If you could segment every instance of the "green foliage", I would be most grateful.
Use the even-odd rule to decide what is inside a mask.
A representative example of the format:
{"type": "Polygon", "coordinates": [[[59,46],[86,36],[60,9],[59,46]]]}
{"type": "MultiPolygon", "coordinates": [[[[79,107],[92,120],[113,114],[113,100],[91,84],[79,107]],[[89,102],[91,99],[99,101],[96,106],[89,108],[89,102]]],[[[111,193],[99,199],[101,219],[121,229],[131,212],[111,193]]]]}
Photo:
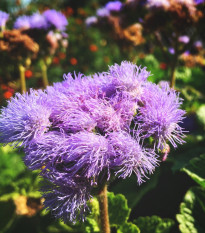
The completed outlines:
{"type": "Polygon", "coordinates": [[[129,222],[124,223],[121,227],[120,225],[120,227],[117,231],[117,233],[140,233],[140,231],[138,227],[134,224],[129,222]]]}
{"type": "Polygon", "coordinates": [[[200,185],[205,188],[205,154],[203,154],[199,157],[197,157],[190,160],[188,165],[183,168],[182,171],[184,171],[195,181],[200,185]]]}
{"type": "Polygon", "coordinates": [[[175,73],[176,79],[180,79],[183,80],[184,83],[186,83],[190,82],[192,76],[192,72],[190,68],[181,66],[182,67],[179,67],[177,68],[175,73]]]}
{"type": "MultiPolygon", "coordinates": [[[[13,182],[17,177],[20,174],[25,170],[25,166],[22,161],[22,155],[16,152],[18,151],[13,149],[8,145],[4,147],[0,147],[0,168],[1,172],[0,181],[0,187],[5,186],[13,182]]],[[[1,194],[1,190],[0,192],[1,194]]]]}
{"type": "Polygon", "coordinates": [[[99,223],[98,225],[99,213],[99,204],[97,198],[92,198],[94,199],[90,200],[88,204],[90,209],[90,213],[87,217],[85,223],[83,225],[83,232],[88,233],[98,233],[100,232],[99,223]]]}
{"type": "Polygon", "coordinates": [[[199,109],[196,111],[197,117],[200,123],[203,127],[205,130],[205,104],[204,104],[202,105],[201,105],[199,109]]]}
{"type": "Polygon", "coordinates": [[[129,208],[128,207],[127,201],[125,197],[121,194],[119,194],[115,195],[114,193],[110,192],[108,194],[108,198],[109,214],[110,224],[116,226],[121,225],[127,221],[128,220],[131,209],[129,208]]]}
{"type": "Polygon", "coordinates": [[[146,57],[144,58],[139,60],[137,63],[139,65],[147,67],[147,70],[151,72],[151,76],[149,76],[148,80],[152,82],[153,82],[157,83],[162,80],[167,80],[167,76],[168,76],[167,72],[167,68],[163,70],[161,68],[160,70],[160,65],[159,61],[154,54],[149,54],[144,56],[146,57]]]}
{"type": "MultiPolygon", "coordinates": [[[[138,233],[140,232],[138,227],[134,224],[130,222],[127,222],[128,220],[131,209],[129,208],[128,207],[126,197],[121,194],[117,194],[116,196],[113,192],[108,192],[108,203],[109,215],[110,225],[111,227],[115,227],[117,229],[117,233],[138,233]]],[[[89,202],[89,206],[91,210],[91,212],[86,219],[85,223],[83,225],[83,232],[88,233],[98,233],[100,232],[99,223],[99,205],[96,197],[89,202]]]]}
{"type": "Polygon", "coordinates": [[[139,228],[141,233],[167,233],[171,232],[171,230],[175,223],[174,224],[174,220],[170,219],[167,218],[163,219],[159,217],[154,215],[155,216],[148,217],[150,216],[142,217],[137,218],[139,219],[134,220],[134,222],[139,228]]]}
{"type": "Polygon", "coordinates": [[[179,223],[179,228],[182,233],[204,233],[205,231],[205,223],[204,219],[205,213],[205,204],[204,206],[205,200],[205,191],[203,188],[199,187],[192,187],[186,194],[183,201],[180,206],[180,214],[177,214],[176,218],[179,223]]]}

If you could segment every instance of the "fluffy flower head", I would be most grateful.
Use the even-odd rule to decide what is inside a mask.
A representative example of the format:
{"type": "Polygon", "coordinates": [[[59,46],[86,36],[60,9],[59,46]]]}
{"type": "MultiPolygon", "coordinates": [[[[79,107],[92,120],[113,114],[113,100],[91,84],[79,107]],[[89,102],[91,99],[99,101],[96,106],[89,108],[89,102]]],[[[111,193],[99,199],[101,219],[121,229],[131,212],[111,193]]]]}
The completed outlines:
{"type": "Polygon", "coordinates": [[[14,28],[17,29],[30,29],[31,26],[30,21],[30,16],[22,15],[24,16],[19,16],[16,20],[14,24],[14,28]]]}
{"type": "Polygon", "coordinates": [[[27,93],[22,95],[17,93],[15,97],[11,99],[11,100],[8,104],[7,108],[3,108],[1,112],[0,121],[0,141],[3,143],[15,142],[20,145],[29,143],[33,138],[37,137],[47,131],[50,125],[49,117],[51,112],[46,106],[46,101],[44,93],[40,91],[31,91],[30,95],[27,93]]]}
{"type": "Polygon", "coordinates": [[[179,125],[179,123],[183,120],[185,112],[179,108],[182,102],[182,100],[179,96],[174,90],[169,88],[167,84],[163,85],[160,87],[154,84],[149,83],[146,88],[145,94],[142,101],[142,105],[139,109],[139,113],[136,117],[138,123],[144,133],[146,138],[152,135],[158,140],[157,148],[163,149],[166,144],[166,140],[169,140],[174,147],[178,147],[177,146],[176,142],[181,144],[185,142],[181,139],[184,138],[183,131],[179,125]]]}
{"type": "MultiPolygon", "coordinates": [[[[18,94],[9,102],[7,107],[2,109],[0,117],[0,142],[5,143],[12,142],[16,145],[24,146],[25,155],[24,162],[32,170],[41,170],[40,174],[47,181],[42,189],[45,207],[53,213],[55,217],[67,221],[73,221],[77,218],[83,219],[87,211],[87,201],[91,198],[91,194],[94,188],[99,187],[105,182],[109,180],[112,174],[124,179],[136,173],[138,185],[142,183],[148,175],[152,173],[158,165],[158,155],[154,152],[165,151],[164,160],[167,155],[168,141],[175,147],[183,142],[183,130],[179,124],[183,119],[185,112],[180,109],[182,100],[174,90],[169,88],[167,83],[163,82],[158,85],[148,82],[147,78],[151,74],[147,70],[129,62],[125,61],[118,65],[110,66],[108,71],[87,77],[81,74],[70,74],[64,75],[64,82],[54,84],[52,87],[47,87],[45,91],[37,91],[31,90],[29,94],[18,94]],[[143,142],[150,137],[154,139],[155,145],[143,142]]],[[[49,14],[50,10],[44,15],[49,14]]]]}
{"type": "Polygon", "coordinates": [[[64,31],[65,29],[68,24],[68,22],[66,18],[62,13],[55,10],[53,9],[49,9],[51,10],[46,10],[43,14],[50,25],[54,26],[56,29],[64,31]]]}
{"type": "Polygon", "coordinates": [[[104,8],[99,8],[96,13],[97,16],[100,17],[108,17],[110,15],[110,11],[108,9],[104,8]]]}
{"type": "Polygon", "coordinates": [[[117,12],[120,11],[121,8],[123,4],[119,1],[112,1],[108,2],[105,6],[105,8],[109,10],[109,11],[113,11],[117,12]]]}
{"type": "Polygon", "coordinates": [[[42,29],[46,29],[48,28],[48,24],[45,17],[39,13],[37,12],[30,16],[30,26],[31,28],[42,29]]]}
{"type": "Polygon", "coordinates": [[[0,27],[5,27],[5,25],[9,17],[9,14],[0,10],[0,27]]]}
{"type": "Polygon", "coordinates": [[[129,134],[121,132],[121,133],[114,132],[109,135],[108,139],[110,144],[110,150],[111,156],[110,154],[111,165],[115,168],[117,176],[124,178],[131,176],[133,172],[136,174],[137,178],[139,184],[143,182],[143,178],[147,176],[145,175],[153,172],[157,164],[157,157],[153,150],[149,150],[143,149],[141,145],[139,144],[139,140],[132,138],[129,134]]]}

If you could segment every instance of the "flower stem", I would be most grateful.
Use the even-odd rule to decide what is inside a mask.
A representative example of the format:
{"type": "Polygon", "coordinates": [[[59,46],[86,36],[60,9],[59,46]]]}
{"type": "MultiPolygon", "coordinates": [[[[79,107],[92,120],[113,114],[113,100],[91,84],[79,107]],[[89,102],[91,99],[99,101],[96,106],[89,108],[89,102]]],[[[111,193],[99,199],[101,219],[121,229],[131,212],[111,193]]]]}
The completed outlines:
{"type": "Polygon", "coordinates": [[[43,60],[41,64],[42,76],[43,80],[43,84],[45,88],[49,85],[48,81],[47,72],[47,66],[43,60]]]}
{"type": "Polygon", "coordinates": [[[175,74],[177,62],[177,56],[176,56],[174,61],[173,62],[171,66],[171,71],[170,80],[170,84],[171,88],[174,88],[175,86],[176,77],[175,74]]]}
{"type": "Polygon", "coordinates": [[[21,93],[27,92],[26,91],[26,87],[25,74],[25,67],[24,66],[20,64],[19,67],[20,77],[21,89],[21,93]]]}
{"type": "Polygon", "coordinates": [[[100,211],[100,221],[101,229],[101,233],[110,233],[109,216],[108,211],[108,207],[107,190],[107,186],[106,183],[100,192],[98,196],[99,205],[100,211]]]}

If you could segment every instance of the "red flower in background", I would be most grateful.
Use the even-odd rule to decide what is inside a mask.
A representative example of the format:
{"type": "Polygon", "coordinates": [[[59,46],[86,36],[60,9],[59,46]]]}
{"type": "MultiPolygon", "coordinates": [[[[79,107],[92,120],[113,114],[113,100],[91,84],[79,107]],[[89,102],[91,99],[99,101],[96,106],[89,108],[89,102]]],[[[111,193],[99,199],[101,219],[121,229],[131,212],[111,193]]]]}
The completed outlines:
{"type": "Polygon", "coordinates": [[[165,70],[167,69],[167,64],[162,62],[161,64],[160,62],[160,69],[165,70]]]}
{"type": "Polygon", "coordinates": [[[9,91],[6,91],[3,95],[5,99],[10,99],[13,95],[13,93],[9,91]]]}
{"type": "Polygon", "coordinates": [[[74,12],[74,11],[71,7],[67,7],[64,13],[65,13],[66,16],[72,16],[74,12]]]}
{"type": "Polygon", "coordinates": [[[8,86],[4,84],[1,84],[1,89],[4,90],[8,90],[8,86]]]}
{"type": "Polygon", "coordinates": [[[58,55],[60,59],[65,59],[66,58],[66,54],[63,52],[59,52],[58,55]]]}
{"type": "Polygon", "coordinates": [[[58,57],[54,57],[52,61],[54,65],[55,63],[56,65],[60,63],[60,61],[58,57]]]}
{"type": "Polygon", "coordinates": [[[77,65],[78,62],[76,58],[72,57],[70,60],[71,65],[77,65]]]}
{"type": "Polygon", "coordinates": [[[98,48],[95,44],[91,44],[89,47],[89,48],[91,52],[95,52],[99,49],[98,48]]]}
{"type": "Polygon", "coordinates": [[[33,76],[33,72],[30,70],[26,70],[25,73],[25,77],[28,79],[32,77],[33,76]]]}

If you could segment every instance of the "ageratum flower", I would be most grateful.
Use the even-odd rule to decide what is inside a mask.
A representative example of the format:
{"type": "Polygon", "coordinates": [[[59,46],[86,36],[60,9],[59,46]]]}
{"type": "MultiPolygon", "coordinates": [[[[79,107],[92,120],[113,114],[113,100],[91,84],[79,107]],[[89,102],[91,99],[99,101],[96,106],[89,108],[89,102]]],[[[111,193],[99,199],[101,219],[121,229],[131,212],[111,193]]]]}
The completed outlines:
{"type": "Polygon", "coordinates": [[[14,24],[14,28],[17,29],[30,29],[31,27],[30,20],[30,16],[22,15],[24,16],[19,16],[16,20],[14,24]]]}
{"type": "Polygon", "coordinates": [[[5,27],[7,21],[9,17],[9,14],[0,10],[0,27],[5,27]]]}
{"type": "Polygon", "coordinates": [[[115,169],[115,174],[124,179],[130,176],[133,172],[136,174],[138,183],[142,183],[147,174],[151,174],[155,169],[157,165],[157,156],[153,150],[143,148],[139,143],[139,139],[131,137],[128,133],[122,132],[114,132],[108,135],[108,139],[110,147],[110,163],[111,169],[115,169]]]}
{"type": "Polygon", "coordinates": [[[120,11],[121,8],[123,4],[119,1],[112,1],[108,2],[105,6],[105,8],[109,10],[109,11],[113,11],[116,12],[120,11]]]}
{"type": "Polygon", "coordinates": [[[113,66],[109,66],[108,76],[112,81],[112,85],[115,89],[116,91],[128,93],[132,96],[139,99],[143,92],[143,86],[150,74],[151,73],[146,70],[146,68],[141,68],[137,66],[130,62],[125,61],[121,63],[121,65],[116,64],[113,66]]]}
{"type": "Polygon", "coordinates": [[[171,142],[175,148],[177,143],[183,143],[183,131],[179,124],[183,120],[184,111],[179,109],[182,101],[174,90],[170,89],[167,84],[162,83],[158,86],[147,81],[149,73],[145,68],[141,68],[129,62],[123,62],[110,67],[108,71],[87,77],[81,74],[75,75],[68,74],[64,76],[64,82],[53,84],[53,87],[47,87],[45,91],[30,91],[30,94],[18,94],[9,102],[7,107],[2,109],[0,117],[0,142],[5,143],[12,142],[16,145],[24,147],[25,155],[24,162],[31,170],[41,170],[40,175],[47,181],[42,189],[45,200],[45,207],[53,212],[56,218],[60,218],[64,221],[73,221],[77,218],[83,219],[87,211],[87,202],[91,197],[93,189],[102,185],[102,181],[110,180],[111,174],[124,179],[135,173],[139,184],[143,182],[147,176],[153,172],[158,163],[158,157],[155,152],[156,146],[143,144],[144,139],[153,137],[158,148],[162,150],[167,148],[167,141],[171,142]]]}
{"type": "Polygon", "coordinates": [[[96,15],[99,17],[108,17],[110,15],[110,11],[108,9],[104,8],[99,8],[98,10],[97,8],[96,15]]]}
{"type": "Polygon", "coordinates": [[[24,161],[25,163],[30,169],[35,170],[41,169],[43,167],[46,169],[51,169],[55,167],[58,164],[62,162],[62,158],[68,156],[68,135],[65,134],[57,131],[53,131],[45,133],[39,137],[37,137],[30,142],[29,146],[25,147],[24,149],[26,156],[24,157],[24,161]]]}
{"type": "Polygon", "coordinates": [[[87,202],[91,197],[90,193],[90,189],[91,185],[87,179],[80,177],[76,177],[72,179],[70,177],[66,177],[66,174],[62,174],[60,173],[56,174],[51,172],[48,180],[46,185],[45,183],[41,190],[45,199],[44,204],[45,208],[51,211],[51,212],[57,219],[61,219],[65,222],[69,221],[75,223],[76,218],[81,219],[79,220],[84,220],[86,212],[88,212],[87,202]]]}
{"type": "Polygon", "coordinates": [[[82,177],[91,178],[97,178],[99,174],[103,169],[108,170],[109,165],[108,154],[108,143],[105,137],[100,135],[85,131],[74,134],[72,134],[69,136],[63,133],[57,132],[47,132],[39,138],[35,138],[25,150],[26,155],[24,159],[25,163],[30,169],[35,170],[43,168],[44,171],[48,169],[51,171],[60,169],[61,172],[65,172],[67,176],[74,177],[77,175],[82,177]]]}
{"type": "Polygon", "coordinates": [[[32,139],[37,137],[43,134],[47,131],[50,126],[50,122],[49,119],[51,111],[46,106],[46,97],[44,92],[31,90],[30,94],[26,93],[22,95],[17,93],[15,97],[11,99],[6,108],[2,108],[0,118],[0,142],[5,143],[14,142],[15,144],[20,146],[25,145],[32,139]]]}
{"type": "Polygon", "coordinates": [[[137,122],[140,128],[144,134],[144,137],[148,137],[153,136],[157,141],[157,148],[163,149],[166,145],[166,140],[170,141],[172,145],[176,148],[178,143],[181,144],[185,142],[181,139],[184,137],[183,130],[178,124],[183,120],[185,112],[179,108],[182,103],[182,99],[180,98],[178,93],[172,89],[169,88],[167,84],[161,86],[161,88],[155,84],[148,83],[144,91],[144,95],[142,99],[141,105],[138,109],[139,113],[136,117],[137,122]]]}
{"type": "Polygon", "coordinates": [[[97,17],[95,16],[89,16],[91,17],[87,17],[85,21],[86,26],[89,27],[97,23],[98,21],[97,17]]]}
{"type": "Polygon", "coordinates": [[[44,16],[37,12],[30,16],[30,27],[33,29],[47,29],[49,25],[48,26],[48,22],[47,22],[45,17],[44,16]]]}
{"type": "Polygon", "coordinates": [[[96,180],[102,170],[108,170],[109,166],[108,149],[108,142],[105,137],[98,134],[87,132],[80,132],[70,136],[68,141],[69,147],[68,156],[62,159],[67,167],[68,165],[67,172],[72,174],[72,176],[78,175],[82,177],[91,178],[95,178],[96,180]]]}
{"type": "Polygon", "coordinates": [[[185,36],[180,36],[178,39],[178,41],[185,44],[189,43],[190,39],[187,35],[183,35],[185,36]]]}
{"type": "Polygon", "coordinates": [[[197,5],[205,3],[205,1],[203,0],[194,0],[195,4],[197,5]]]}
{"type": "Polygon", "coordinates": [[[82,104],[79,99],[75,98],[72,98],[75,96],[67,96],[61,92],[55,91],[55,89],[48,88],[49,90],[48,94],[49,93],[53,92],[53,95],[48,95],[49,103],[49,105],[52,110],[51,114],[50,119],[52,123],[53,127],[61,129],[67,132],[72,133],[78,132],[82,130],[92,131],[95,127],[96,126],[96,122],[89,113],[89,112],[83,110],[81,106],[82,104]],[[56,100],[57,101],[52,101],[52,99],[56,100]]]}
{"type": "Polygon", "coordinates": [[[57,11],[53,9],[49,9],[51,10],[45,10],[47,11],[43,12],[43,17],[44,15],[46,19],[50,25],[55,27],[56,29],[61,30],[65,30],[67,25],[68,25],[68,22],[66,18],[62,13],[57,11]]]}

